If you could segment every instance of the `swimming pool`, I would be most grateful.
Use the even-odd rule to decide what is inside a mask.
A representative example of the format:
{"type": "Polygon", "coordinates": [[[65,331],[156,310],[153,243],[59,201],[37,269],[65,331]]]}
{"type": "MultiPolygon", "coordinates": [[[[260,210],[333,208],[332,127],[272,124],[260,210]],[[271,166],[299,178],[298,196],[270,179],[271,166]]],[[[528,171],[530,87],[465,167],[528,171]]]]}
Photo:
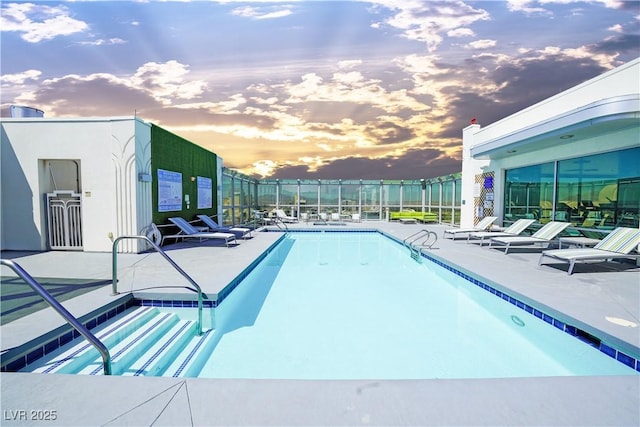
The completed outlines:
{"type": "Polygon", "coordinates": [[[335,379],[401,379],[521,377],[587,375],[629,375],[637,372],[508,301],[431,262],[416,263],[403,246],[379,233],[333,232],[295,232],[289,234],[237,287],[216,309],[214,348],[198,376],[210,378],[335,379]]]}

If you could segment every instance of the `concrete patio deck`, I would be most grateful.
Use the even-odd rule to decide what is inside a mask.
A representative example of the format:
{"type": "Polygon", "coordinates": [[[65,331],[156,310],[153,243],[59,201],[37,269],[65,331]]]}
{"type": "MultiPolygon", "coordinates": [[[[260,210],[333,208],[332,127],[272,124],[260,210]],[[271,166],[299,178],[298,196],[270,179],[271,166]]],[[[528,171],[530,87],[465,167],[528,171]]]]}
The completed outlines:
{"type": "MultiPolygon", "coordinates": [[[[355,381],[225,380],[205,379],[98,377],[15,373],[1,373],[2,425],[390,425],[621,425],[640,426],[640,376],[524,378],[465,380],[355,381]],[[32,418],[32,411],[55,411],[55,420],[39,421],[32,418]]],[[[582,265],[570,276],[566,274],[566,265],[538,265],[540,249],[520,248],[505,256],[501,251],[466,243],[465,239],[453,240],[440,238],[429,254],[464,271],[476,273],[487,283],[617,345],[637,355],[640,347],[640,269],[632,264],[582,265]]],[[[181,244],[166,246],[167,252],[209,295],[217,293],[278,239],[280,233],[259,233],[233,248],[208,244],[181,244]]],[[[100,280],[111,279],[111,253],[54,252],[36,253],[2,252],[2,258],[16,261],[35,277],[78,277],[100,280]]],[[[118,255],[119,292],[186,282],[157,253],[118,255]]],[[[46,309],[1,326],[2,352],[21,344],[64,323],[52,309],[46,309]]],[[[440,237],[447,226],[382,222],[361,222],[338,227],[378,229],[401,240],[421,229],[435,230],[440,237]]],[[[63,304],[74,315],[81,316],[112,301],[111,287],[107,286],[69,300],[63,304]]],[[[149,289],[133,292],[140,297],[164,292],[179,293],[179,289],[149,289]]],[[[290,229],[304,227],[328,229],[331,225],[291,224],[290,229]]],[[[3,266],[2,276],[12,274],[3,266]]]]}

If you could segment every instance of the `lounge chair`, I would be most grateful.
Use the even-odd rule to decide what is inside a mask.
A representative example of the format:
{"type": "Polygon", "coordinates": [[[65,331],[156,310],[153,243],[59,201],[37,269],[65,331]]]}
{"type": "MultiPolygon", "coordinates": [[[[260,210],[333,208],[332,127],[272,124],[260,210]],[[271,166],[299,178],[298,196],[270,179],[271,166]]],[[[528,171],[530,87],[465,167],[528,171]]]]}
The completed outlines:
{"type": "Polygon", "coordinates": [[[289,216],[281,209],[274,209],[275,216],[283,222],[287,223],[293,223],[298,221],[299,220],[295,217],[289,216]]]}
{"type": "Polygon", "coordinates": [[[174,239],[178,240],[188,238],[197,238],[201,241],[204,239],[219,239],[224,240],[228,248],[230,243],[237,243],[235,235],[231,233],[211,232],[201,232],[183,218],[179,217],[173,217],[168,219],[180,229],[180,233],[173,235],[166,235],[162,237],[161,245],[167,239],[174,239]]]}
{"type": "Polygon", "coordinates": [[[541,265],[544,257],[548,257],[565,262],[569,262],[568,275],[572,274],[576,262],[601,261],[601,262],[623,258],[639,258],[640,254],[630,254],[630,252],[640,244],[640,229],[622,227],[618,227],[611,232],[592,248],[578,248],[547,250],[542,252],[539,261],[539,265],[541,265]]]}
{"type": "Polygon", "coordinates": [[[251,234],[251,229],[242,227],[227,227],[221,226],[214,220],[210,217],[201,213],[198,217],[209,229],[209,231],[214,232],[230,233],[235,235],[238,238],[242,238],[246,240],[248,237],[252,237],[251,234]]]}
{"type": "Polygon", "coordinates": [[[516,236],[520,234],[528,227],[535,222],[535,219],[518,219],[508,227],[501,231],[493,232],[490,231],[472,232],[467,235],[467,243],[471,242],[472,239],[480,239],[480,245],[482,246],[485,238],[499,237],[512,236],[516,236]]]}
{"type": "Polygon", "coordinates": [[[452,239],[453,240],[457,234],[467,233],[480,231],[484,231],[490,228],[497,219],[497,217],[493,216],[488,216],[479,221],[477,225],[473,227],[469,228],[459,228],[445,229],[443,233],[443,238],[446,238],[447,234],[450,234],[452,239]]]}
{"type": "Polygon", "coordinates": [[[523,245],[548,244],[557,237],[556,236],[571,224],[567,222],[561,222],[553,221],[546,224],[532,235],[530,236],[515,236],[493,237],[490,240],[489,247],[491,247],[494,242],[499,244],[505,246],[505,254],[507,254],[511,245],[523,245]]]}

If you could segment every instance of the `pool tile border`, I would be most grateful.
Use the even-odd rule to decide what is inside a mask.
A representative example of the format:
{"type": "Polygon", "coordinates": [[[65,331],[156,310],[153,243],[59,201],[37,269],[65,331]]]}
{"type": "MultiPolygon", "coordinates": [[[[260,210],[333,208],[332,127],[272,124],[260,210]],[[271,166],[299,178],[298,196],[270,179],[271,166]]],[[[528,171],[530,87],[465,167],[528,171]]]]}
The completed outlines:
{"type": "MultiPolygon", "coordinates": [[[[65,331],[51,339],[49,339],[24,353],[13,358],[9,355],[5,356],[9,359],[5,363],[4,356],[2,361],[1,372],[16,372],[23,368],[28,364],[54,351],[68,343],[74,339],[82,336],[74,329],[65,331]]],[[[81,320],[83,326],[90,330],[122,313],[126,310],[136,305],[136,299],[130,298],[104,311],[98,310],[88,315],[90,318],[81,320]]],[[[65,325],[60,328],[68,329],[71,326],[65,325]]]]}
{"type": "Polygon", "coordinates": [[[617,349],[598,338],[572,325],[566,323],[540,310],[509,295],[509,294],[499,290],[456,268],[451,266],[440,260],[422,252],[421,256],[431,262],[463,278],[471,283],[512,304],[519,308],[577,339],[597,349],[601,352],[621,363],[626,365],[639,372],[640,372],[640,360],[617,349]]]}
{"type": "MultiPolygon", "coordinates": [[[[608,356],[640,373],[640,360],[617,349],[585,331],[566,323],[511,296],[444,262],[421,251],[420,256],[461,277],[479,287],[527,312],[575,338],[597,349],[608,356]]],[[[198,304],[197,300],[168,300],[138,299],[132,298],[105,312],[98,313],[82,324],[89,329],[94,328],[133,306],[144,306],[174,308],[197,308],[198,304]]],[[[1,372],[14,372],[20,370],[30,363],[57,349],[80,335],[77,331],[71,330],[6,363],[2,363],[1,372]]],[[[203,300],[203,308],[214,308],[228,296],[267,255],[287,236],[284,232],[282,237],[277,240],[258,257],[223,289],[218,294],[216,300],[203,300]]],[[[361,232],[372,232],[381,234],[401,244],[398,239],[376,229],[343,229],[339,230],[329,229],[302,229],[294,232],[361,232]]]]}

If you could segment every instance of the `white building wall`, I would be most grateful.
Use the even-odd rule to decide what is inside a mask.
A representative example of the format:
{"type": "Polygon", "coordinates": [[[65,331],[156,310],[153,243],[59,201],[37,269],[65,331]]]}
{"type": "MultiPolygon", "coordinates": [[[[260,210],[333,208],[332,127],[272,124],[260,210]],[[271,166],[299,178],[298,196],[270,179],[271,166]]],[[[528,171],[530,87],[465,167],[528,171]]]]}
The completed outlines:
{"type": "Polygon", "coordinates": [[[495,139],[540,123],[558,115],[575,110],[602,99],[640,93],[640,58],[630,62],[549,98],[531,106],[483,128],[476,133],[474,145],[480,145],[485,142],[495,139]]]}
{"type": "Polygon", "coordinates": [[[640,93],[640,58],[604,74],[487,126],[483,128],[478,125],[469,126],[463,130],[463,159],[462,198],[465,202],[461,210],[461,226],[466,227],[474,224],[473,189],[475,175],[490,171],[494,172],[494,213],[502,220],[505,170],[520,167],[636,147],[640,146],[640,126],[636,126],[576,140],[567,140],[551,147],[521,154],[515,153],[507,157],[482,161],[471,157],[471,149],[491,141],[546,122],[555,117],[584,107],[604,99],[640,93]]]}
{"type": "MultiPolygon", "coordinates": [[[[79,161],[80,169],[82,202],[83,246],[85,251],[111,251],[112,238],[125,234],[138,234],[141,222],[151,223],[151,183],[138,183],[138,171],[150,170],[150,127],[134,117],[122,118],[94,119],[2,119],[2,248],[12,250],[47,250],[45,194],[51,187],[45,166],[45,159],[71,159],[79,161]],[[138,204],[143,208],[138,214],[138,204]]],[[[122,245],[125,251],[135,250],[137,245],[122,245]]]]}

